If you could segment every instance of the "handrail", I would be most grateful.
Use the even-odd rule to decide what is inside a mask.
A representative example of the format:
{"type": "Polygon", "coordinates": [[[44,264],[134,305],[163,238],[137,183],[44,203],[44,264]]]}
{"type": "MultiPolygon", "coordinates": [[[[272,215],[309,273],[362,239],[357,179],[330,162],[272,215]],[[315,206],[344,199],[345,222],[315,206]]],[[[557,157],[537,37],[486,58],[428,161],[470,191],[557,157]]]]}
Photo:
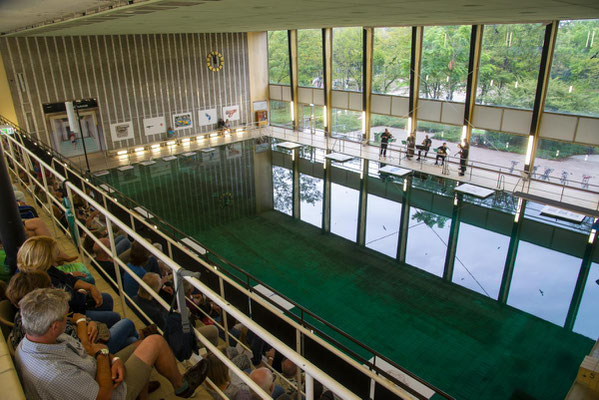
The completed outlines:
{"type": "MultiPolygon", "coordinates": [[[[303,314],[309,315],[329,328],[368,351],[376,357],[384,360],[395,366],[400,370],[426,386],[447,398],[451,397],[410,372],[399,366],[387,358],[359,342],[347,334],[313,313],[279,293],[268,285],[239,268],[208,248],[198,243],[194,238],[188,238],[207,250],[210,254],[214,256],[221,262],[225,263],[229,266],[242,273],[249,279],[262,284],[288,301],[293,304],[301,310],[303,314]]],[[[357,356],[354,352],[350,350],[327,335],[322,333],[323,336],[327,337],[337,345],[343,348],[347,352],[351,353],[355,357],[362,360],[379,374],[398,385],[405,386],[395,378],[379,368],[369,363],[361,357],[357,356]]],[[[82,176],[75,172],[73,167],[66,164],[67,172],[72,173],[78,177],[84,185],[88,185],[100,193],[104,193],[104,190],[93,185],[86,181],[82,176]]],[[[184,237],[188,237],[185,234],[167,222],[157,217],[161,224],[165,225],[174,232],[184,237]]],[[[135,201],[122,194],[117,192],[119,196],[134,205],[139,205],[135,201]]],[[[242,281],[242,285],[253,293],[262,297],[262,294],[256,292],[246,283],[242,281]]],[[[294,315],[291,315],[293,319],[300,320],[303,324],[311,327],[312,329],[317,330],[316,328],[310,326],[310,324],[294,315]]],[[[175,244],[182,250],[189,254],[189,252],[178,243],[169,241],[170,244],[175,244]]],[[[205,264],[205,260],[201,258],[197,258],[197,262],[204,263],[206,268],[211,268],[211,265],[205,264]]],[[[152,225],[135,215],[136,220],[137,219],[149,227],[152,225]]],[[[153,230],[167,240],[171,238],[167,235],[164,235],[159,231],[153,230]]],[[[75,186],[77,194],[82,194],[81,190],[75,186]]],[[[119,202],[113,202],[123,208],[127,209],[119,202]]],[[[34,155],[32,156],[39,162],[44,162],[34,155]]],[[[234,280],[239,280],[235,275],[231,275],[234,280]]],[[[384,386],[388,386],[385,381],[380,381],[384,386]]],[[[269,298],[265,300],[272,304],[269,298]]],[[[279,305],[274,304],[275,307],[279,308],[279,305]]],[[[28,149],[24,149],[31,154],[32,154],[28,149]]],[[[109,196],[105,197],[109,199],[113,199],[109,196]]],[[[153,253],[153,249],[148,249],[153,253]]],[[[395,387],[391,389],[397,391],[395,387]]],[[[24,136],[30,136],[25,133],[24,136]]],[[[371,377],[375,379],[376,375],[371,377]]],[[[303,333],[310,333],[308,331],[303,333]]],[[[92,176],[92,180],[95,178],[92,176]]]]}
{"type": "MultiPolygon", "coordinates": [[[[325,385],[335,393],[345,399],[359,399],[348,390],[307,360],[298,354],[277,338],[270,334],[251,319],[227,302],[205,285],[194,278],[184,277],[213,301],[218,304],[260,337],[278,350],[289,359],[308,373],[318,378],[325,385]]],[[[78,195],[97,210],[109,221],[117,226],[136,241],[143,245],[147,250],[159,259],[175,273],[180,270],[181,266],[138,234],[83,191],[52,168],[45,162],[28,149],[22,147],[29,157],[33,157],[40,165],[59,179],[71,191],[78,195]]],[[[229,367],[239,374],[240,378],[262,397],[266,399],[271,398],[261,388],[228,360],[222,359],[229,367]]],[[[207,346],[210,351],[222,354],[219,350],[196,331],[203,344],[207,346]]],[[[131,276],[152,293],[150,288],[130,270],[125,266],[131,276]]],[[[9,155],[14,163],[18,162],[15,158],[9,155]]],[[[114,259],[118,262],[124,266],[121,260],[114,259]]],[[[13,137],[8,139],[14,141],[13,137]]],[[[15,140],[15,144],[20,145],[15,140]]],[[[110,249],[104,248],[105,251],[110,249]]],[[[205,266],[210,267],[207,263],[205,266]]]]}

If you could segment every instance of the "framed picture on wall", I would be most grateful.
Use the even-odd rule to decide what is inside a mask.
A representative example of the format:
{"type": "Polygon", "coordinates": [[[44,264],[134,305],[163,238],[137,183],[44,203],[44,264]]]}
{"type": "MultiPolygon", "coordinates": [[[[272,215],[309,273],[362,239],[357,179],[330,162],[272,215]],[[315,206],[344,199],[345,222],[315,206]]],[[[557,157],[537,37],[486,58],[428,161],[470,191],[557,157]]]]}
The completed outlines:
{"type": "Polygon", "coordinates": [[[148,118],[143,119],[144,131],[146,136],[157,135],[163,135],[166,131],[166,127],[165,116],[160,116],[162,117],[148,118]]]}
{"type": "Polygon", "coordinates": [[[240,118],[240,109],[239,105],[236,105],[232,106],[224,107],[222,108],[223,118],[224,120],[235,121],[239,120],[240,118]]]}
{"type": "Polygon", "coordinates": [[[209,109],[207,110],[201,110],[198,112],[199,120],[199,125],[202,126],[210,125],[218,123],[217,122],[217,114],[216,109],[209,109]]]}
{"type": "Polygon", "coordinates": [[[175,130],[179,130],[191,128],[193,127],[192,117],[192,113],[190,112],[186,112],[188,113],[182,113],[173,115],[173,126],[175,130]]]}
{"type": "Polygon", "coordinates": [[[112,141],[118,141],[132,139],[134,138],[133,126],[131,121],[124,122],[112,124],[110,126],[112,141]]]}

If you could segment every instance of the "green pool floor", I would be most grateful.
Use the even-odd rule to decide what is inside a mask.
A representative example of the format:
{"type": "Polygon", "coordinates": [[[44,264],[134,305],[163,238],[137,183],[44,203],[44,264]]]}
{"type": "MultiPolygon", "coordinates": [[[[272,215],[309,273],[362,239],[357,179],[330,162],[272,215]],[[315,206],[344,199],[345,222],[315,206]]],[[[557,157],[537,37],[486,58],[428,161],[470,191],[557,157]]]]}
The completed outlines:
{"type": "Polygon", "coordinates": [[[230,261],[369,346],[458,399],[511,399],[525,394],[536,399],[563,399],[576,375],[579,364],[592,347],[592,340],[453,284],[443,282],[440,278],[406,265],[399,264],[389,258],[330,234],[325,235],[317,228],[277,212],[268,212],[258,216],[245,218],[193,235],[199,240],[230,261]]]}

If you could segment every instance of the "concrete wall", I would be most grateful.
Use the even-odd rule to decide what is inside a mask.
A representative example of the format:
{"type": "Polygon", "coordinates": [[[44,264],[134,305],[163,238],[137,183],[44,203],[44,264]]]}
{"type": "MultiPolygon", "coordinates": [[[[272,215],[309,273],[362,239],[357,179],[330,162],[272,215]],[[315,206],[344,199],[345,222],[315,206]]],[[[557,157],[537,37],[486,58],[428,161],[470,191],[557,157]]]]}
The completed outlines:
{"type": "Polygon", "coordinates": [[[241,120],[231,125],[242,124],[251,121],[248,64],[248,44],[245,32],[214,34],[111,35],[107,36],[35,37],[4,38],[0,40],[0,54],[3,58],[19,125],[38,136],[41,141],[48,142],[50,136],[49,127],[42,110],[42,104],[62,102],[75,99],[94,98],[98,100],[99,108],[98,123],[103,131],[108,149],[132,146],[161,139],[160,135],[145,136],[142,119],[165,116],[167,126],[172,126],[172,115],[183,112],[192,112],[193,128],[181,130],[177,135],[186,136],[213,130],[215,125],[199,127],[198,110],[216,108],[218,117],[222,116],[222,106],[240,105],[241,120]],[[113,141],[110,134],[110,124],[132,121],[135,139],[113,141]],[[215,72],[208,70],[206,58],[211,51],[217,51],[225,57],[222,70],[215,72]],[[19,84],[21,74],[23,85],[19,84]]]}
{"type": "Polygon", "coordinates": [[[4,65],[4,63],[1,56],[0,59],[0,114],[11,121],[16,122],[17,118],[12,98],[10,91],[9,84],[4,65]]]}

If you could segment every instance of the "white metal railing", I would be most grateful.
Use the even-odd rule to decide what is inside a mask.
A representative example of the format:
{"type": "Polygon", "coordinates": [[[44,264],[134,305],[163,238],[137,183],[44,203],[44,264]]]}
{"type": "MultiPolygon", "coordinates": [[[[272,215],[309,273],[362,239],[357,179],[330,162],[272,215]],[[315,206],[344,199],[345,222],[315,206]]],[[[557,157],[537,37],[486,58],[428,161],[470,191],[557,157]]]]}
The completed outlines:
{"type": "MultiPolygon", "coordinates": [[[[113,256],[117,280],[114,284],[118,287],[122,307],[125,311],[125,297],[120,276],[120,268],[124,269],[143,287],[153,294],[153,291],[116,256],[112,226],[116,226],[144,247],[171,269],[175,275],[181,266],[172,259],[172,248],[176,247],[199,264],[217,274],[222,292],[218,294],[196,278],[185,278],[211,300],[222,308],[225,332],[229,333],[226,324],[226,312],[293,362],[306,373],[306,397],[310,399],[308,390],[311,377],[317,379],[340,397],[346,399],[357,399],[358,397],[283,342],[260,326],[249,317],[229,303],[224,296],[223,284],[226,282],[245,294],[248,298],[257,303],[296,329],[297,336],[306,335],[342,359],[372,380],[371,384],[378,383],[401,398],[409,399],[414,397],[385,378],[356,361],[289,317],[280,314],[278,309],[253,291],[248,290],[186,247],[158,230],[142,216],[132,212],[113,198],[104,190],[93,185],[66,164],[61,164],[67,176],[61,174],[13,137],[6,136],[0,141],[8,151],[4,153],[13,163],[11,170],[22,182],[32,184],[45,193],[46,197],[45,201],[32,190],[32,194],[52,218],[54,228],[60,227],[60,223],[53,214],[52,205],[56,206],[65,213],[66,209],[59,199],[50,193],[46,173],[65,185],[71,204],[73,193],[77,194],[102,214],[105,219],[111,245],[108,249],[86,226],[77,220],[77,226],[88,235],[105,251],[113,256]],[[166,241],[168,255],[157,249],[134,230],[136,223],[141,223],[166,241]],[[130,215],[132,226],[130,227],[109,211],[107,201],[119,206],[130,215]],[[101,194],[103,205],[88,195],[85,190],[89,187],[101,194]],[[32,174],[33,166],[32,159],[39,165],[42,178],[42,183],[32,174]],[[67,180],[68,175],[76,176],[81,183],[81,188],[67,180]],[[23,181],[19,172],[24,173],[27,180],[23,181]]],[[[199,339],[209,350],[213,352],[237,375],[263,398],[270,398],[245,374],[233,365],[231,361],[196,330],[199,339]]],[[[169,306],[159,296],[154,295],[164,308],[169,306]]],[[[89,253],[81,249],[82,253],[90,257],[89,253]]],[[[51,164],[55,162],[53,158],[51,164]]]]}

